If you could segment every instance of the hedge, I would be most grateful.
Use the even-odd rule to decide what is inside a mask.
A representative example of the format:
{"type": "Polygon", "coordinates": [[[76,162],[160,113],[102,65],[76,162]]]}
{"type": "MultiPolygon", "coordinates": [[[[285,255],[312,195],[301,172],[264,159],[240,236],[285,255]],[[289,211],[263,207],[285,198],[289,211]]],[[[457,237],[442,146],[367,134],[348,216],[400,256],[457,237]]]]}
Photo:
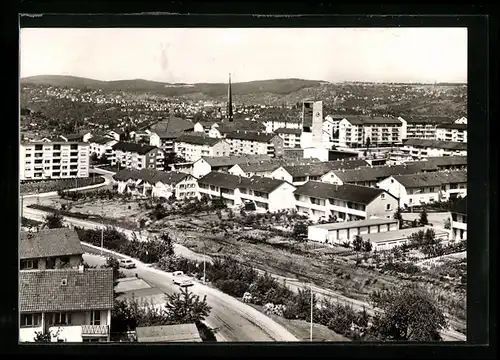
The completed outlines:
{"type": "Polygon", "coordinates": [[[75,186],[81,187],[98,184],[105,182],[104,178],[100,176],[94,176],[96,177],[78,178],[76,181],[75,178],[71,179],[50,180],[46,180],[29,182],[21,183],[20,188],[20,194],[36,193],[34,192],[42,193],[63,190],[71,189],[77,187],[75,186]]]}

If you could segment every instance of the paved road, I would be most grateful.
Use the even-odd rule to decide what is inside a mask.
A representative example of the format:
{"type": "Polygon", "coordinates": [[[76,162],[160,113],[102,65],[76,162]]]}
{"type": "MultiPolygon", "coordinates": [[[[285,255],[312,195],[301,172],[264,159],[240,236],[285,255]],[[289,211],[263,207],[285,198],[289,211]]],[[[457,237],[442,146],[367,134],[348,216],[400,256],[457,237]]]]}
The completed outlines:
{"type": "MultiPolygon", "coordinates": [[[[210,316],[205,320],[210,327],[217,329],[218,341],[299,341],[284,328],[263,314],[231,297],[216,290],[197,282],[189,290],[202,297],[206,294],[208,305],[212,308],[210,316]]],[[[135,261],[137,265],[137,269],[121,270],[128,276],[133,276],[137,273],[139,277],[168,294],[179,291],[179,287],[173,284],[173,278],[170,274],[151,268],[145,264],[135,261]]],[[[84,259],[89,265],[103,265],[106,259],[97,255],[85,254],[84,259]]]]}

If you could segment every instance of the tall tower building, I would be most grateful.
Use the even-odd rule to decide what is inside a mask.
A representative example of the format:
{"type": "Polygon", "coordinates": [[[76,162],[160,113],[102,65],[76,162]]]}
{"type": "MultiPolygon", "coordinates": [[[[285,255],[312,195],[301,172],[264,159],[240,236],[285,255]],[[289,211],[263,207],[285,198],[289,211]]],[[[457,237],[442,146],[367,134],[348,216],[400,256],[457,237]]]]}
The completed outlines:
{"type": "Polygon", "coordinates": [[[304,100],[302,110],[302,124],[301,147],[304,148],[322,148],[323,126],[323,112],[322,101],[304,100]]]}
{"type": "Polygon", "coordinates": [[[231,75],[229,72],[228,94],[228,100],[226,116],[228,121],[231,122],[233,121],[233,112],[232,99],[231,80],[231,75]]]}

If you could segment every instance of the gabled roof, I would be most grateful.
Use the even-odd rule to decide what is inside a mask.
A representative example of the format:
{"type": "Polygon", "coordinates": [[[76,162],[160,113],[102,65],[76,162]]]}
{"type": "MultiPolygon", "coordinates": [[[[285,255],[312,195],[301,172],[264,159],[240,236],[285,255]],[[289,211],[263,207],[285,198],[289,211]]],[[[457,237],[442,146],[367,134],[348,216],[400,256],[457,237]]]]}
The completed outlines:
{"type": "MultiPolygon", "coordinates": [[[[441,157],[429,157],[418,163],[422,163],[422,170],[438,170],[444,167],[449,166],[467,166],[467,156],[443,156],[441,157]]],[[[410,162],[406,164],[411,164],[410,162]]]]}
{"type": "Polygon", "coordinates": [[[113,129],[109,131],[109,133],[112,132],[117,133],[115,134],[121,135],[125,133],[126,132],[122,129],[118,128],[114,129],[113,129]]]}
{"type": "Polygon", "coordinates": [[[212,168],[217,167],[221,167],[232,166],[238,164],[250,163],[260,161],[264,161],[272,159],[269,155],[261,154],[255,154],[253,155],[224,156],[216,157],[202,156],[201,158],[209,164],[212,168]]]}
{"type": "Polygon", "coordinates": [[[299,129],[284,128],[280,128],[273,131],[277,134],[292,134],[299,135],[303,132],[299,129]]]}
{"type": "Polygon", "coordinates": [[[185,134],[185,132],[180,131],[176,132],[172,132],[164,131],[158,130],[160,131],[153,131],[152,133],[156,134],[158,135],[160,139],[177,139],[181,136],[185,134]]]}
{"type": "Polygon", "coordinates": [[[148,153],[154,150],[157,150],[158,148],[154,146],[143,144],[134,143],[126,142],[119,142],[112,146],[113,151],[114,150],[120,150],[126,152],[139,153],[137,154],[143,155],[148,153]]]}
{"type": "Polygon", "coordinates": [[[467,183],[467,172],[462,170],[456,170],[452,171],[446,171],[425,173],[402,175],[396,175],[392,177],[406,188],[417,188],[429,186],[440,186],[444,184],[459,183],[467,183]]]}
{"type": "Polygon", "coordinates": [[[164,325],[160,326],[138,327],[136,329],[137,342],[202,342],[202,340],[195,324],[179,324],[177,325],[164,325]]]}
{"type": "Polygon", "coordinates": [[[194,124],[189,120],[176,117],[170,117],[170,118],[162,120],[151,126],[151,131],[154,132],[158,132],[158,131],[166,133],[173,133],[182,132],[194,129],[194,124]]]}
{"type": "Polygon", "coordinates": [[[344,118],[354,125],[371,125],[369,124],[378,125],[402,125],[402,122],[398,118],[390,116],[388,117],[363,116],[362,116],[347,116],[344,118]]]}
{"type": "Polygon", "coordinates": [[[142,180],[151,184],[156,184],[158,181],[166,185],[174,185],[185,179],[186,177],[191,176],[190,174],[172,171],[161,171],[154,169],[143,169],[139,170],[133,169],[129,169],[125,168],[116,173],[113,177],[116,181],[138,180],[142,180]]]}
{"type": "Polygon", "coordinates": [[[298,165],[284,166],[285,170],[291,175],[295,177],[308,176],[322,176],[330,171],[344,169],[354,169],[363,167],[367,167],[369,165],[366,161],[358,159],[353,160],[342,160],[314,163],[316,164],[298,165]]]}
{"type": "Polygon", "coordinates": [[[281,185],[288,182],[282,180],[278,180],[264,177],[254,176],[250,178],[243,177],[220,172],[213,171],[198,180],[198,184],[206,184],[228,189],[245,188],[267,193],[271,192],[281,185]]]}
{"type": "Polygon", "coordinates": [[[378,181],[393,175],[408,174],[412,174],[419,173],[425,166],[422,161],[416,162],[401,165],[364,167],[358,169],[334,170],[334,174],[344,183],[369,182],[378,181]]]}
{"type": "Polygon", "coordinates": [[[335,185],[327,183],[314,181],[309,181],[301,186],[297,187],[295,194],[304,195],[317,198],[326,199],[332,198],[366,205],[381,194],[385,193],[392,196],[384,190],[376,188],[346,184],[344,185],[335,185]]]}
{"type": "Polygon", "coordinates": [[[408,146],[420,147],[427,148],[433,148],[451,150],[467,150],[467,143],[460,142],[442,141],[438,140],[422,139],[407,139],[403,141],[403,145],[408,146]]]}
{"type": "Polygon", "coordinates": [[[232,131],[234,132],[230,132],[226,133],[226,138],[229,139],[235,139],[251,141],[260,142],[268,142],[276,136],[278,135],[274,134],[271,134],[255,132],[239,131],[232,131]]]}
{"type": "Polygon", "coordinates": [[[176,141],[178,143],[184,142],[185,143],[196,145],[204,145],[213,146],[222,141],[223,141],[223,139],[217,138],[213,138],[203,135],[196,135],[184,134],[180,136],[179,136],[176,141]]]}
{"type": "Polygon", "coordinates": [[[261,162],[254,162],[250,163],[236,164],[237,165],[241,168],[243,172],[247,173],[264,172],[273,171],[277,169],[282,166],[282,164],[278,162],[274,161],[263,161],[261,162]]]}
{"type": "Polygon", "coordinates": [[[41,258],[59,256],[80,255],[84,253],[77,233],[75,230],[66,228],[59,228],[57,229],[43,229],[36,232],[26,232],[22,231],[20,234],[19,255],[20,259],[26,259],[41,258]]]}
{"type": "Polygon", "coordinates": [[[113,139],[108,137],[102,136],[92,136],[94,137],[90,138],[89,143],[94,143],[102,145],[108,144],[108,143],[116,141],[116,140],[113,139]]]}
{"type": "Polygon", "coordinates": [[[452,122],[452,119],[448,117],[436,116],[432,116],[423,115],[419,116],[415,116],[405,117],[403,118],[410,124],[431,124],[435,125],[443,123],[448,123],[452,122]]]}
{"type": "Polygon", "coordinates": [[[51,270],[36,270],[20,271],[19,276],[20,308],[20,313],[33,312],[39,312],[99,310],[113,309],[113,270],[109,268],[107,269],[85,269],[82,273],[77,269],[51,270]]]}
{"type": "Polygon", "coordinates": [[[84,134],[68,134],[66,135],[60,135],[60,138],[64,138],[68,140],[69,141],[76,141],[81,140],[84,134]]]}
{"type": "Polygon", "coordinates": [[[437,126],[437,128],[450,129],[463,130],[467,130],[467,124],[453,123],[448,123],[446,124],[441,124],[437,126]]]}
{"type": "Polygon", "coordinates": [[[454,205],[451,210],[452,213],[456,213],[464,215],[467,215],[467,197],[465,196],[457,201],[454,205]]]}

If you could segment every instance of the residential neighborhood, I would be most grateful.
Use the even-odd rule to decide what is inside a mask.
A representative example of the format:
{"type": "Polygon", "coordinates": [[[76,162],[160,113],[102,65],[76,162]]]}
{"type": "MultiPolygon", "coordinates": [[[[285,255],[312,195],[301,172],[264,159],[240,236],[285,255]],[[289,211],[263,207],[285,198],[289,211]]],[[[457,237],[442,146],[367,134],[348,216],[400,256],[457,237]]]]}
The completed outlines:
{"type": "Polygon", "coordinates": [[[21,78],[19,289],[19,342],[24,343],[56,343],[281,342],[466,341],[467,330],[467,84],[409,83],[394,81],[314,81],[295,78],[249,81],[240,73],[218,72],[216,83],[200,79],[191,84],[186,70],[178,71],[174,80],[96,80],[60,75],[34,75],[21,78]]]}

